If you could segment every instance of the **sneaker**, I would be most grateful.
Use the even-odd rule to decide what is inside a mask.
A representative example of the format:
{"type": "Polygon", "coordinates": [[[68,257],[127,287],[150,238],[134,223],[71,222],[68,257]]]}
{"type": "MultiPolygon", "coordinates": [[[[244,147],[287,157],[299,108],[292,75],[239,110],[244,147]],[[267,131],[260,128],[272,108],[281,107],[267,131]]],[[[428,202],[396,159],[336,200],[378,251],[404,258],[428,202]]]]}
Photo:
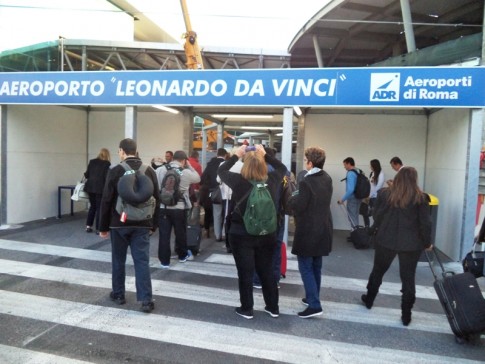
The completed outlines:
{"type": "Polygon", "coordinates": [[[110,292],[110,294],[109,296],[111,300],[112,301],[120,305],[125,304],[126,302],[126,300],[124,296],[125,295],[115,296],[114,292],[110,292]]]}
{"type": "Polygon", "coordinates": [[[316,309],[308,307],[303,311],[298,313],[298,316],[301,318],[308,318],[316,316],[321,315],[323,314],[323,310],[321,308],[317,309],[316,309]]]}
{"type": "Polygon", "coordinates": [[[179,262],[181,263],[185,263],[188,259],[190,261],[194,259],[192,254],[190,250],[187,250],[187,255],[183,258],[179,258],[179,262]]]}
{"type": "Polygon", "coordinates": [[[252,309],[248,310],[242,310],[242,308],[241,307],[237,307],[235,310],[236,314],[243,317],[247,319],[253,319],[253,311],[252,309]]]}
{"type": "Polygon", "coordinates": [[[262,289],[262,285],[260,284],[253,284],[253,288],[258,289],[262,289]]]}
{"type": "Polygon", "coordinates": [[[142,303],[141,310],[146,313],[150,313],[154,308],[154,302],[152,301],[146,301],[142,303]]]}
{"type": "Polygon", "coordinates": [[[274,310],[270,310],[267,306],[264,309],[264,311],[270,315],[271,317],[275,318],[279,317],[279,311],[278,309],[274,310]]]}
{"type": "Polygon", "coordinates": [[[302,298],[301,303],[302,301],[302,304],[308,307],[309,305],[306,298],[302,298]]]}
{"type": "Polygon", "coordinates": [[[160,266],[162,269],[169,269],[170,267],[170,265],[169,264],[165,265],[161,263],[160,266]]]}

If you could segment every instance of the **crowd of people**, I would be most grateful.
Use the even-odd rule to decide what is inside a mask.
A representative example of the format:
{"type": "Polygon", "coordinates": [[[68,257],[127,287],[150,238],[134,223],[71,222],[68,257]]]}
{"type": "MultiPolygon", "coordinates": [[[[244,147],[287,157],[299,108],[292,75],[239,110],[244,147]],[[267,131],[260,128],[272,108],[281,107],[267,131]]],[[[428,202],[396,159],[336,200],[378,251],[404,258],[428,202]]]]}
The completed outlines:
{"type": "MultiPolygon", "coordinates": [[[[234,312],[247,319],[253,319],[253,289],[261,288],[265,305],[264,309],[273,319],[279,316],[279,286],[282,242],[285,222],[284,216],[290,208],[294,219],[295,231],[291,252],[296,256],[305,294],[301,301],[304,308],[297,316],[305,319],[323,314],[320,295],[323,259],[332,252],[333,222],[331,211],[333,188],[332,178],[324,169],[326,154],[321,147],[307,147],[304,152],[304,170],[297,174],[297,184],[288,199],[283,198],[283,181],[287,181],[291,173],[283,163],[276,158],[274,150],[260,145],[252,146],[242,145],[229,152],[220,147],[203,171],[196,150],[188,157],[185,151],[167,151],[164,158],[153,158],[149,167],[142,170],[152,184],[149,194],[155,201],[154,211],[144,220],[135,221],[128,219],[118,209],[120,194],[118,183],[128,169],[120,164],[111,166],[109,150],[103,148],[96,159],[91,160],[85,173],[90,200],[86,231],[92,233],[94,224],[97,233],[103,238],[111,237],[112,257],[112,291],[109,299],[118,304],[125,304],[125,262],[129,246],[134,261],[137,298],[143,311],[148,313],[154,309],[149,263],[150,235],[159,230],[158,258],[162,269],[170,269],[172,229],[175,235],[174,250],[180,264],[193,259],[193,254],[187,245],[187,219],[192,208],[204,208],[204,221],[200,221],[207,239],[211,237],[211,225],[216,242],[223,242],[227,252],[232,254],[237,268],[240,303],[234,312]],[[177,173],[177,198],[173,204],[163,198],[168,176],[177,173]],[[264,218],[250,220],[251,212],[257,216],[259,206],[266,206],[264,218]],[[265,197],[271,201],[270,206],[262,204],[265,197]],[[255,234],[253,223],[263,230],[255,234]]],[[[359,213],[363,215],[364,223],[375,243],[374,264],[368,280],[367,291],[360,299],[368,309],[372,308],[384,275],[397,255],[402,288],[401,319],[406,327],[411,321],[411,311],[415,301],[415,276],[418,259],[424,249],[431,249],[431,220],[429,210],[429,197],[419,189],[417,171],[412,167],[405,167],[398,157],[391,158],[390,164],[397,174],[385,184],[385,177],[379,159],[370,160],[370,194],[365,198],[358,198],[354,195],[359,171],[352,156],[343,160],[346,176],[345,194],[336,202],[345,206],[350,225],[359,226],[359,213]]],[[[136,141],[128,138],[119,143],[118,158],[136,172],[143,164],[137,153],[136,141]]]]}

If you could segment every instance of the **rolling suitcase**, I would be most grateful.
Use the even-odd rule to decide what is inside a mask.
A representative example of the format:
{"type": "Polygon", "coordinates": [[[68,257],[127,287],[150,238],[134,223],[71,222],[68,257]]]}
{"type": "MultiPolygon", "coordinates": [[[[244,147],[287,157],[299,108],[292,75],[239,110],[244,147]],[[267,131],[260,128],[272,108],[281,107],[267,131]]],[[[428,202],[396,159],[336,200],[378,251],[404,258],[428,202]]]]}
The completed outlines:
{"type": "Polygon", "coordinates": [[[200,224],[200,206],[193,206],[188,217],[187,222],[186,238],[187,244],[187,248],[191,251],[194,256],[200,252],[200,247],[202,231],[200,224]]]}
{"type": "Polygon", "coordinates": [[[432,262],[427,251],[425,253],[435,280],[434,287],[448,320],[457,342],[462,343],[466,340],[472,340],[485,331],[485,300],[482,294],[476,279],[472,274],[468,272],[457,274],[445,271],[444,267],[437,253],[436,249],[433,248],[434,255],[441,269],[441,277],[435,272],[432,262]]]}
{"type": "Polygon", "coordinates": [[[370,241],[371,237],[370,237],[368,229],[364,227],[359,225],[355,225],[349,215],[345,206],[344,205],[340,205],[343,210],[345,210],[346,215],[351,225],[351,229],[350,236],[353,244],[356,249],[368,249],[370,246],[370,241]]]}

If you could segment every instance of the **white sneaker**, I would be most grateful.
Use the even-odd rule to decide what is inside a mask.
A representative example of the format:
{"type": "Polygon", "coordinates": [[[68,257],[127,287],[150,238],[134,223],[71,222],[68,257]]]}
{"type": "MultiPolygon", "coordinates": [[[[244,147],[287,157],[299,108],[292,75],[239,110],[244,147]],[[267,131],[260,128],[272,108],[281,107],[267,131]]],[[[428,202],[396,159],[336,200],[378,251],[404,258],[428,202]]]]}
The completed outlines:
{"type": "Polygon", "coordinates": [[[165,269],[170,269],[170,265],[168,265],[160,264],[160,268],[165,269]]]}

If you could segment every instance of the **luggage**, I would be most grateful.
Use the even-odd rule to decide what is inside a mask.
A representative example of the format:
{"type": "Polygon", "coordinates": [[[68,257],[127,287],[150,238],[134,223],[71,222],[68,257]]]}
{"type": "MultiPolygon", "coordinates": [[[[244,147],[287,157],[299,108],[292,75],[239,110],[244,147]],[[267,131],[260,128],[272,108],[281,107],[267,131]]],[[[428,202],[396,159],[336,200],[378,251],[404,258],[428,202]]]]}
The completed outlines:
{"type": "Polygon", "coordinates": [[[340,205],[343,210],[344,210],[347,217],[350,223],[351,228],[350,237],[353,244],[356,249],[368,249],[370,246],[371,235],[370,237],[368,228],[358,225],[354,225],[346,208],[344,205],[340,205]]]}
{"type": "Polygon", "coordinates": [[[190,212],[187,222],[187,229],[186,233],[187,237],[187,249],[191,250],[191,251],[194,256],[198,254],[200,250],[200,247],[202,231],[200,224],[200,206],[193,206],[190,212]]]}
{"type": "Polygon", "coordinates": [[[463,267],[465,272],[469,272],[473,274],[477,278],[481,277],[485,275],[485,268],[484,264],[485,258],[485,251],[476,251],[475,248],[477,244],[474,244],[472,251],[468,253],[465,257],[462,262],[463,267]]]}
{"type": "Polygon", "coordinates": [[[444,267],[437,253],[436,249],[432,249],[441,269],[441,278],[436,274],[431,260],[427,251],[425,253],[435,280],[434,287],[439,299],[448,319],[451,328],[458,343],[462,343],[479,337],[481,333],[485,332],[485,299],[482,294],[476,279],[472,274],[468,272],[457,274],[445,271],[444,267]]]}
{"type": "Polygon", "coordinates": [[[285,242],[282,242],[281,247],[281,258],[280,273],[282,278],[286,278],[287,266],[287,247],[285,242]]]}

